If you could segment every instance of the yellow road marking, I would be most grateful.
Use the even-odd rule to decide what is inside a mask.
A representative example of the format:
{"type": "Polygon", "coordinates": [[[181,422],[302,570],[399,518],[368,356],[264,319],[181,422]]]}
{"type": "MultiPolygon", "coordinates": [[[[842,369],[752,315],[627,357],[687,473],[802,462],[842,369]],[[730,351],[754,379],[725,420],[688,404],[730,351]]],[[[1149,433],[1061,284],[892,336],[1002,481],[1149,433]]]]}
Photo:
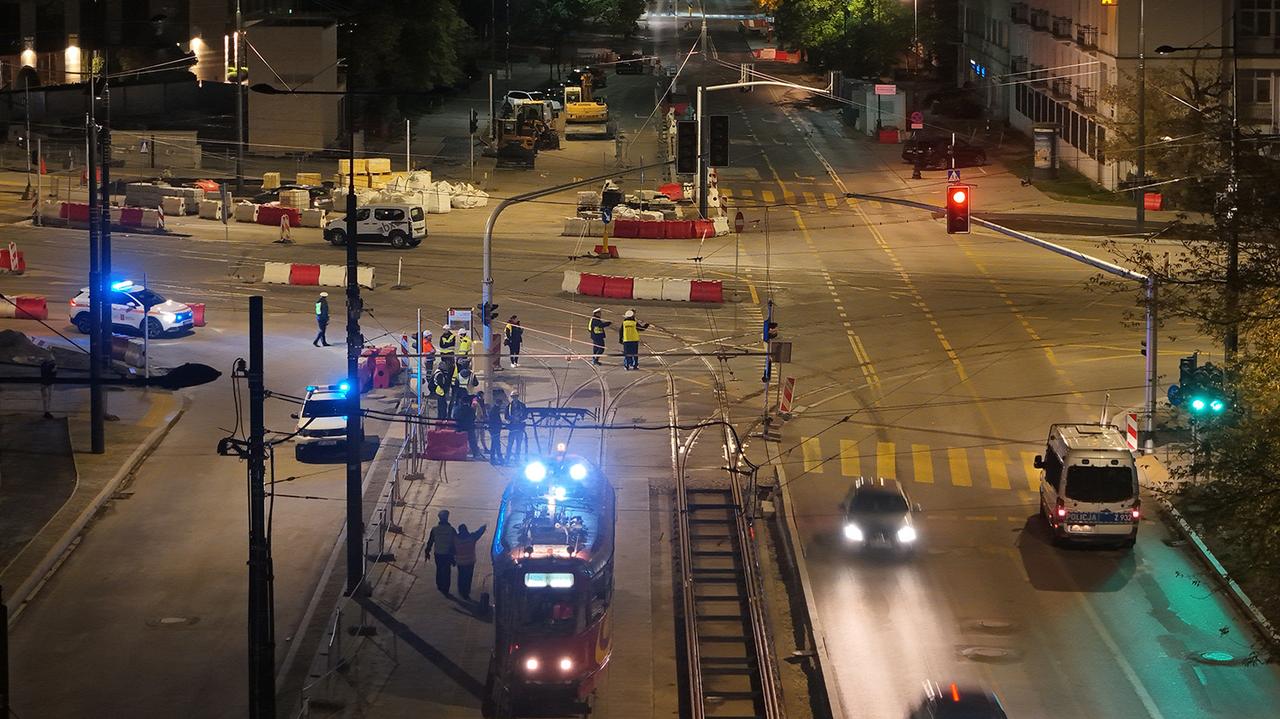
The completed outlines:
{"type": "Polygon", "coordinates": [[[758,294],[756,289],[753,283],[748,283],[748,286],[752,301],[752,303],[757,305],[760,304],[758,294]]]}
{"type": "Polygon", "coordinates": [[[919,444],[911,444],[914,473],[914,481],[922,483],[928,483],[932,484],[934,481],[933,475],[932,456],[930,449],[927,445],[919,444]]]}
{"type": "Polygon", "coordinates": [[[815,206],[817,205],[817,198],[815,194],[809,191],[805,191],[801,193],[803,197],[806,205],[815,206]]]}
{"type": "Polygon", "coordinates": [[[861,475],[860,460],[857,447],[857,443],[851,440],[840,439],[840,451],[841,471],[844,476],[855,477],[861,475]]]}
{"type": "Polygon", "coordinates": [[[1009,489],[1010,487],[1006,463],[1008,458],[1002,449],[985,449],[984,453],[986,460],[988,478],[993,489],[1009,489]]]}
{"type": "Polygon", "coordinates": [[[803,460],[805,472],[818,474],[823,472],[822,459],[819,438],[816,437],[804,438],[801,444],[803,455],[803,460]]]}
{"type": "Polygon", "coordinates": [[[1039,492],[1040,478],[1040,471],[1034,467],[1034,459],[1037,453],[1030,451],[1021,451],[1021,457],[1029,490],[1033,492],[1039,492]]]}
{"type": "Polygon", "coordinates": [[[972,486],[972,482],[965,450],[961,448],[948,448],[947,453],[951,479],[953,485],[967,487],[972,486]]]}
{"type": "Polygon", "coordinates": [[[159,426],[161,420],[173,406],[173,395],[165,393],[154,395],[148,410],[139,421],[140,426],[153,428],[159,426]]]}
{"type": "Polygon", "coordinates": [[[895,444],[892,442],[877,442],[877,477],[896,478],[896,465],[895,444]]]}
{"type": "Polygon", "coordinates": [[[788,205],[792,205],[796,204],[796,195],[792,192],[783,188],[783,202],[788,205]]]}
{"type": "Polygon", "coordinates": [[[776,197],[775,193],[770,190],[761,190],[761,197],[763,201],[768,204],[772,204],[776,202],[776,197]]]}
{"type": "Polygon", "coordinates": [[[823,205],[829,209],[838,209],[838,201],[834,193],[828,193],[823,193],[823,205]]]}

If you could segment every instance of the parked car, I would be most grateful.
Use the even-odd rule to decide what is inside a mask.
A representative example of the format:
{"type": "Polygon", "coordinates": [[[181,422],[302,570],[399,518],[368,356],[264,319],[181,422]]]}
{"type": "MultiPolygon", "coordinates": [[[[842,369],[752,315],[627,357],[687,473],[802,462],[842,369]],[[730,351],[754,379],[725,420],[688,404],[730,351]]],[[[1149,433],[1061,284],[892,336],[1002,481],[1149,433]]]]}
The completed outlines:
{"type": "Polygon", "coordinates": [[[615,64],[615,70],[616,74],[646,74],[648,67],[648,61],[642,52],[637,50],[629,53],[615,64]]]}
{"type": "Polygon", "coordinates": [[[504,104],[508,104],[513,107],[518,106],[521,102],[532,101],[540,101],[547,102],[555,113],[563,110],[563,93],[555,94],[549,94],[542,91],[509,90],[504,97],[504,104]]]}
{"type": "MultiPolygon", "coordinates": [[[[425,212],[422,206],[405,204],[377,204],[358,208],[356,212],[357,230],[357,241],[372,242],[387,242],[397,249],[416,247],[426,238],[428,233],[425,221],[425,212]]],[[[324,238],[335,246],[344,245],[347,240],[347,221],[345,215],[324,224],[324,238]]]]}
{"type": "Polygon", "coordinates": [[[921,165],[925,168],[946,168],[951,166],[951,158],[954,153],[956,167],[983,166],[987,161],[985,149],[957,137],[953,146],[950,136],[916,136],[904,143],[901,156],[904,162],[914,164],[917,156],[921,156],[921,165]]]}

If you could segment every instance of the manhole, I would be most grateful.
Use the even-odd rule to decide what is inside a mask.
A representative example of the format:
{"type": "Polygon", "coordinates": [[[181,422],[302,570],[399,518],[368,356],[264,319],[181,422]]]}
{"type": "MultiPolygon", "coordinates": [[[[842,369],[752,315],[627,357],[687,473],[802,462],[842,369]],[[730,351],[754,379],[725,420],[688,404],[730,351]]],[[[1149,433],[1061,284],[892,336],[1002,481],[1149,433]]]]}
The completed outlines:
{"type": "Polygon", "coordinates": [[[1015,629],[1014,624],[1007,621],[987,618],[974,620],[968,623],[968,628],[978,631],[982,631],[995,634],[1007,634],[1012,633],[1015,629]]]}
{"type": "Polygon", "coordinates": [[[146,623],[148,626],[164,628],[173,628],[193,625],[199,621],[199,617],[180,617],[172,616],[148,620],[146,623]]]}
{"type": "Polygon", "coordinates": [[[1192,658],[1203,663],[1220,665],[1233,664],[1238,663],[1239,660],[1229,652],[1217,650],[1218,651],[1207,651],[1194,654],[1192,658]]]}
{"type": "Polygon", "coordinates": [[[1015,661],[1019,659],[1018,654],[1013,650],[999,647],[981,646],[962,647],[959,652],[962,657],[975,661],[995,663],[1015,661]]]}

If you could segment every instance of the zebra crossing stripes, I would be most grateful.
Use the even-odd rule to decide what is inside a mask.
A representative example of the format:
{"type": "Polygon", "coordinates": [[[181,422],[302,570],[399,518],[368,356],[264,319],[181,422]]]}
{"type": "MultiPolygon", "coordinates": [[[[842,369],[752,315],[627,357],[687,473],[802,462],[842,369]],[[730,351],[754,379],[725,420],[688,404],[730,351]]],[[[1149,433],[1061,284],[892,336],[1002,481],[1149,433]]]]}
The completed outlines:
{"type": "Polygon", "coordinates": [[[951,480],[954,485],[967,487],[972,486],[972,479],[970,475],[966,452],[960,448],[948,448],[947,453],[951,480]]]}
{"type": "Polygon", "coordinates": [[[933,475],[932,456],[929,446],[921,444],[911,444],[912,452],[914,475],[915,482],[926,483],[934,483],[933,475]]]}
{"type": "Polygon", "coordinates": [[[875,440],[856,441],[851,439],[815,436],[801,438],[800,447],[805,472],[815,474],[834,473],[837,466],[841,475],[847,477],[870,476],[899,479],[905,482],[925,484],[944,483],[959,487],[978,487],[999,490],[1038,491],[1040,471],[1033,466],[1035,452],[994,447],[975,448],[955,447],[942,447],[919,443],[902,444],[893,441],[875,440]]]}

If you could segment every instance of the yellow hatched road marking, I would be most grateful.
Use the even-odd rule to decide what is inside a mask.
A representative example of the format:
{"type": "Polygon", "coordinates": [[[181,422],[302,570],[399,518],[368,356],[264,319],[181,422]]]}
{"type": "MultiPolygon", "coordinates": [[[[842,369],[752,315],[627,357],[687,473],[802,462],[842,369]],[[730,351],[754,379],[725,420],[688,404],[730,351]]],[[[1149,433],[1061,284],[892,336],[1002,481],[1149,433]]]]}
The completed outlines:
{"type": "Polygon", "coordinates": [[[796,196],[793,192],[783,189],[783,202],[788,205],[792,205],[796,204],[796,196]]]}
{"type": "Polygon", "coordinates": [[[774,192],[770,190],[761,190],[761,198],[764,202],[768,204],[772,204],[776,202],[776,196],[774,192]]]}
{"type": "Polygon", "coordinates": [[[1007,456],[1002,449],[985,449],[984,453],[986,461],[988,476],[992,489],[1009,489],[1010,487],[1007,469],[1007,456]]]}
{"type": "Polygon", "coordinates": [[[748,199],[752,198],[754,194],[752,190],[748,188],[745,188],[735,191],[739,194],[744,198],[748,199]]]}
{"type": "Polygon", "coordinates": [[[1036,453],[1032,451],[1021,451],[1021,457],[1026,477],[1028,489],[1033,492],[1039,492],[1040,478],[1040,470],[1036,469],[1034,465],[1034,460],[1036,453]]]}
{"type": "Polygon", "coordinates": [[[838,209],[839,205],[839,201],[835,194],[827,192],[823,194],[823,204],[829,209],[838,209]]]}
{"type": "Polygon", "coordinates": [[[851,440],[840,439],[840,453],[841,469],[842,475],[849,477],[861,476],[860,461],[857,447],[857,443],[851,440]]]}
{"type": "Polygon", "coordinates": [[[953,485],[967,487],[972,486],[972,482],[965,450],[961,448],[948,448],[947,453],[951,480],[953,485]]]}
{"type": "Polygon", "coordinates": [[[914,474],[914,481],[922,483],[934,483],[933,475],[932,456],[929,446],[921,444],[911,444],[914,474]]]}
{"type": "Polygon", "coordinates": [[[803,462],[805,472],[810,473],[822,473],[823,469],[820,443],[818,437],[811,437],[802,439],[803,462]]]}
{"type": "Polygon", "coordinates": [[[896,463],[895,444],[892,442],[877,442],[877,476],[887,478],[896,478],[896,463]]]}
{"type": "Polygon", "coordinates": [[[805,204],[812,206],[817,206],[817,198],[815,194],[805,190],[802,194],[805,204]]]}

